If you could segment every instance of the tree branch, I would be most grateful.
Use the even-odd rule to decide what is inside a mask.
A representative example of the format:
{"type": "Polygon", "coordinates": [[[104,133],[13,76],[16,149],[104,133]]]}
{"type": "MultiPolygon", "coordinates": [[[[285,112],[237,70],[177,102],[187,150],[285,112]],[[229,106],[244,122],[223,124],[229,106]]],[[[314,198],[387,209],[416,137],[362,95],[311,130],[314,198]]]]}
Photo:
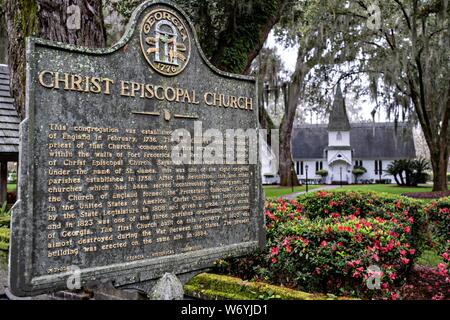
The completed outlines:
{"type": "Polygon", "coordinates": [[[411,24],[410,19],[407,14],[403,4],[400,0],[394,0],[400,7],[404,17],[407,23],[408,29],[412,30],[411,29],[411,24]]]}

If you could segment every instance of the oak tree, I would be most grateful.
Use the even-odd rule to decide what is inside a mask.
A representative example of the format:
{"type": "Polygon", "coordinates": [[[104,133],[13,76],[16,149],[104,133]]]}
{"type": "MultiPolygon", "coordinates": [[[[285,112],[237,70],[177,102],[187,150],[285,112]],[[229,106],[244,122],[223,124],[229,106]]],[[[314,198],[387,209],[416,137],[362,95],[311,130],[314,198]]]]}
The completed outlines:
{"type": "Polygon", "coordinates": [[[15,99],[16,107],[20,117],[24,117],[25,88],[25,53],[26,37],[33,36],[55,41],[76,45],[90,47],[103,47],[106,43],[106,35],[103,20],[101,0],[4,0],[6,24],[8,38],[8,62],[10,67],[12,95],[15,99]]]}

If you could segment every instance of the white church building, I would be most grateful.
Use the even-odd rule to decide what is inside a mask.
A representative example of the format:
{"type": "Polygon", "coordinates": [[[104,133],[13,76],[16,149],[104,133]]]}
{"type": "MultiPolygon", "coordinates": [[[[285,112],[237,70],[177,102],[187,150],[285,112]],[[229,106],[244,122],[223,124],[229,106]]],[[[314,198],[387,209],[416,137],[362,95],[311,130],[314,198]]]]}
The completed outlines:
{"type": "MultiPolygon", "coordinates": [[[[392,161],[400,159],[415,159],[415,148],[412,128],[406,124],[396,123],[350,123],[341,89],[338,87],[327,125],[301,125],[293,129],[291,144],[294,163],[299,181],[305,183],[306,177],[309,183],[341,184],[348,184],[355,183],[355,177],[352,172],[355,166],[362,166],[368,171],[357,179],[359,183],[395,183],[394,178],[386,174],[385,170],[392,161]],[[324,178],[316,173],[325,170],[327,174],[324,178]]],[[[273,179],[267,179],[268,176],[275,175],[273,167],[268,166],[268,159],[266,156],[262,166],[263,183],[272,183],[273,179]],[[264,171],[273,171],[264,177],[264,171]]]]}

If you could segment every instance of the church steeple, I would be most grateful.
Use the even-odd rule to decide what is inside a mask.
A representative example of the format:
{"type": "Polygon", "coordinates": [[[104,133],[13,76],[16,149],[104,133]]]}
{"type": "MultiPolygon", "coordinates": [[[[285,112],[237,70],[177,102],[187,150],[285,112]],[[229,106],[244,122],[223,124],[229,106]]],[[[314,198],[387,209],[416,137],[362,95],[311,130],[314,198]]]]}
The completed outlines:
{"type": "Polygon", "coordinates": [[[328,131],[350,131],[350,124],[346,110],[345,102],[340,85],[337,88],[332,109],[330,114],[328,126],[328,131]]]}

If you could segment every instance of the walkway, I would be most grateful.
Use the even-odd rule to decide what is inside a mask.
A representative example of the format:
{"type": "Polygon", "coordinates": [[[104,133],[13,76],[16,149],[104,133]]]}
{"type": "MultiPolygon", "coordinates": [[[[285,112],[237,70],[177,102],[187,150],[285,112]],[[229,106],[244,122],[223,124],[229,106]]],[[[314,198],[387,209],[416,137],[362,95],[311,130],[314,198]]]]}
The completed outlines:
{"type": "MultiPolygon", "coordinates": [[[[338,188],[341,186],[337,185],[328,185],[322,187],[310,190],[308,192],[326,191],[338,188]]],[[[299,192],[291,194],[286,195],[281,198],[288,200],[292,200],[301,195],[306,193],[306,191],[302,191],[304,192],[299,192]]]]}

